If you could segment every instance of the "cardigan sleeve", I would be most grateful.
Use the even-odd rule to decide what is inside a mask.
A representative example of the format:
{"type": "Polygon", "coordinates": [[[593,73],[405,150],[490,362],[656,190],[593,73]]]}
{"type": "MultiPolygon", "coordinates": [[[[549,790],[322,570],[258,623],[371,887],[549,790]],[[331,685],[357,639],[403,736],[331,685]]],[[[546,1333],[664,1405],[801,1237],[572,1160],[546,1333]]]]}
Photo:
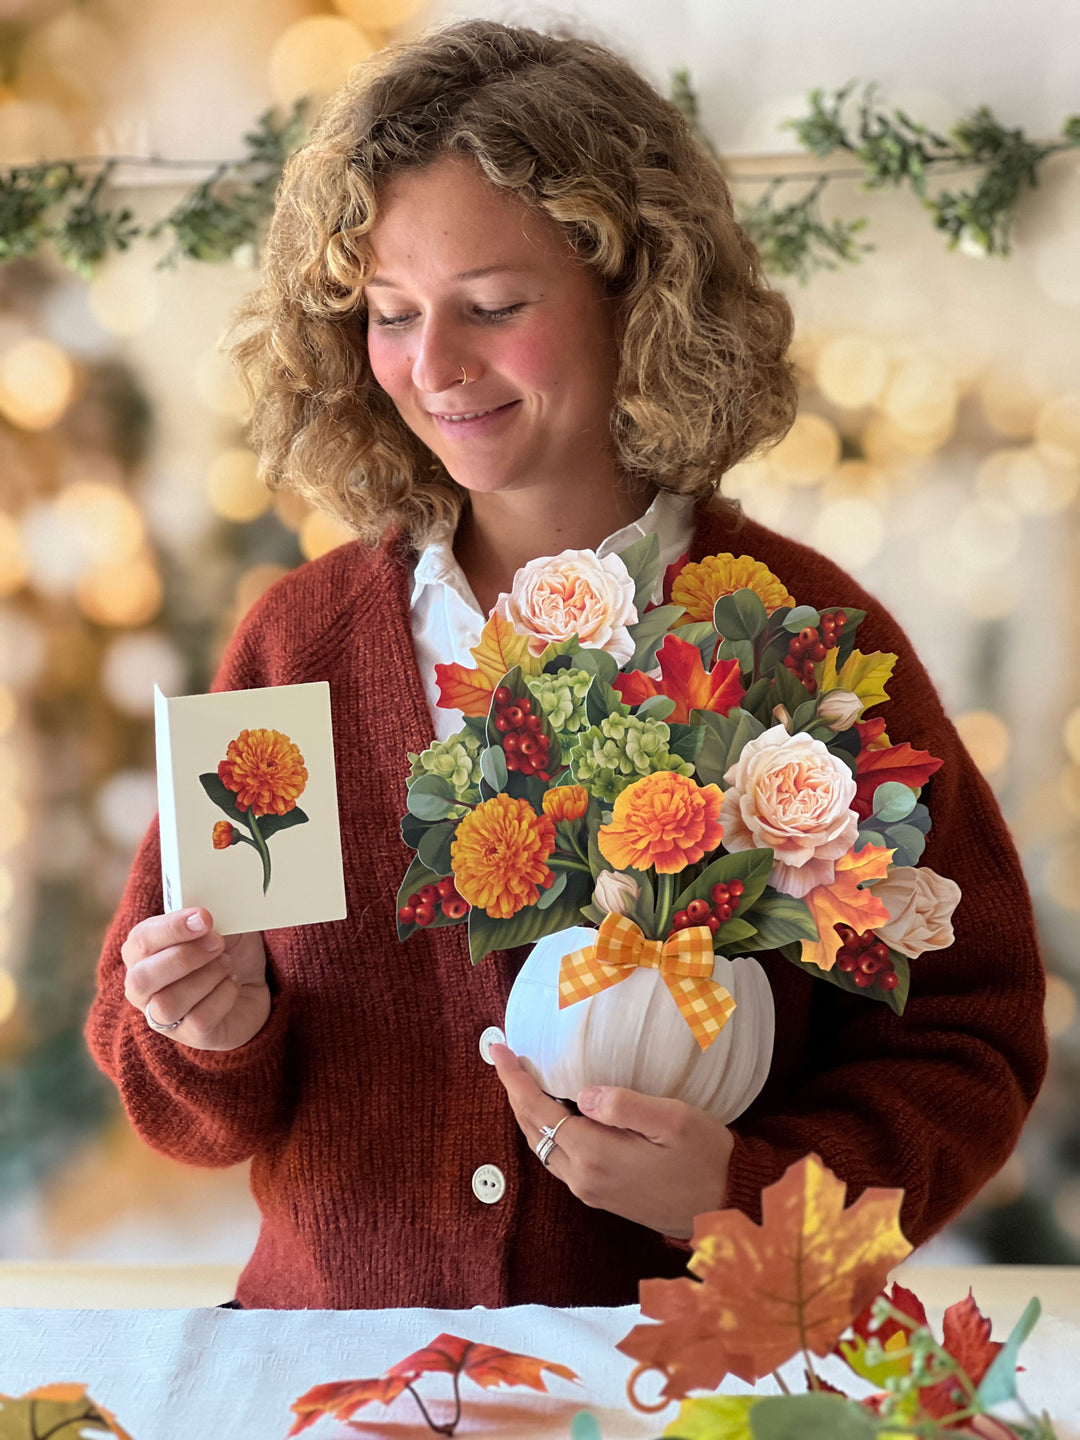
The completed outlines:
{"type": "MultiPolygon", "coordinates": [[[[107,932],[97,970],[97,990],[89,1012],[85,1035],[94,1060],[117,1086],[131,1123],[150,1146],[178,1160],[203,1166],[228,1166],[242,1161],[262,1147],[279,1123],[288,1021],[288,995],[279,991],[268,954],[268,976],[272,997],[271,1013],[261,1031],[243,1046],[231,1051],[196,1050],[150,1029],[141,1011],[125,998],[126,969],[119,951],[131,928],[142,919],[164,911],[158,825],[155,819],[136,855],[125,891],[107,932]]],[[[244,689],[272,683],[261,660],[256,626],[248,621],[233,639],[212,687],[216,690],[244,689]]]]}
{"type": "Polygon", "coordinates": [[[828,566],[819,594],[799,594],[815,605],[846,603],[868,611],[857,638],[860,651],[887,650],[898,655],[885,713],[889,738],[929,752],[944,762],[923,791],[933,826],[920,864],[956,881],[963,895],[953,916],[954,944],[912,959],[910,996],[902,1018],[883,1005],[815,981],[811,1001],[807,1072],[780,1094],[768,1091],[735,1123],[727,1203],[758,1216],[761,1191],[806,1153],[815,1152],[848,1186],[848,1202],[867,1186],[904,1187],[901,1227],[912,1244],[920,1244],[945,1224],[1003,1164],[1013,1148],[1045,1074],[1047,1051],[1043,1016],[1044,984],[1031,907],[1018,857],[992,792],[970,758],[907,638],[876,602],[833,566],[828,566]]]}

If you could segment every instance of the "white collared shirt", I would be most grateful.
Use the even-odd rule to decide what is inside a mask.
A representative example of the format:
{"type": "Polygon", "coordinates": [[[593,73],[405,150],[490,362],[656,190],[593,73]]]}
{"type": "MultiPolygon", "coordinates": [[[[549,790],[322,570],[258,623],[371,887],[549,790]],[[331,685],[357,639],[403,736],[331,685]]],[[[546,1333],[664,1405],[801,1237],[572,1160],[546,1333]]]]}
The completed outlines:
{"type": "MultiPolygon", "coordinates": [[[[443,741],[462,727],[461,711],[438,708],[439,689],[435,674],[435,663],[458,663],[472,668],[471,648],[477,644],[486,619],[453,552],[451,535],[431,542],[419,556],[414,571],[411,598],[411,625],[416,656],[435,726],[436,737],[443,741]]],[[[693,500],[659,491],[644,515],[605,538],[596,549],[600,557],[622,550],[649,533],[657,534],[660,544],[660,570],[652,601],[661,601],[664,571],[689,548],[693,530],[693,500]]]]}

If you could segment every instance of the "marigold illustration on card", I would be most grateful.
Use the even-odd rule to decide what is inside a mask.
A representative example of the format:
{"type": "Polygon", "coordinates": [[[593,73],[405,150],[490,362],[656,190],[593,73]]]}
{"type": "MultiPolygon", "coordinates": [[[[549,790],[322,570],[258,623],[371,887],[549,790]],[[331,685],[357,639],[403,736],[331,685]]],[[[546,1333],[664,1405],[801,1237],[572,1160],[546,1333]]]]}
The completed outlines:
{"type": "Polygon", "coordinates": [[[156,744],[163,881],[166,911],[198,905],[211,911],[218,932],[230,934],[344,919],[346,911],[338,816],[329,684],[320,682],[170,698],[155,687],[156,744]]]}

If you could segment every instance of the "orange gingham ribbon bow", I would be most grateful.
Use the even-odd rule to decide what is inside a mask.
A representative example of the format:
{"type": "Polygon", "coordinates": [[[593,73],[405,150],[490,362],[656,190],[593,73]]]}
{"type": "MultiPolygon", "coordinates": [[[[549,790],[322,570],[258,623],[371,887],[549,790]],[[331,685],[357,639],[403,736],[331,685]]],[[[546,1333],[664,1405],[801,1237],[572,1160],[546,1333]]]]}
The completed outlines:
{"type": "Polygon", "coordinates": [[[711,979],[714,966],[712,933],[706,925],[683,928],[663,942],[648,939],[634,921],[624,916],[608,913],[602,922],[595,942],[562,958],[559,979],[559,1006],[560,1010],[626,979],[632,968],[650,968],[658,970],[702,1050],[707,1049],[733,1014],[736,1002],[724,987],[711,979]]]}

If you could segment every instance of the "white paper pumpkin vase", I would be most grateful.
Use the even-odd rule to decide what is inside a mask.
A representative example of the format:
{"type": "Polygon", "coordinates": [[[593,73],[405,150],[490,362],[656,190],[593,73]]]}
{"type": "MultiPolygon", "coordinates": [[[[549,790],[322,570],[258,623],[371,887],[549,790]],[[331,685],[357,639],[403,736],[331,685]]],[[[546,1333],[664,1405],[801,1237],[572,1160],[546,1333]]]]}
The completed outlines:
{"type": "Polygon", "coordinates": [[[623,981],[559,1010],[558,978],[562,957],[595,941],[597,930],[575,926],[539,940],[518,974],[508,998],[504,1028],[508,1044],[548,1095],[573,1100],[585,1084],[624,1086],[653,1096],[682,1099],[728,1124],[746,1109],[762,1088],[771,1064],[774,1033],[773,995],[762,967],[752,957],[716,958],[712,977],[729,991],[736,1003],[735,1013],[703,1052],[657,969],[633,969],[623,981]]]}

